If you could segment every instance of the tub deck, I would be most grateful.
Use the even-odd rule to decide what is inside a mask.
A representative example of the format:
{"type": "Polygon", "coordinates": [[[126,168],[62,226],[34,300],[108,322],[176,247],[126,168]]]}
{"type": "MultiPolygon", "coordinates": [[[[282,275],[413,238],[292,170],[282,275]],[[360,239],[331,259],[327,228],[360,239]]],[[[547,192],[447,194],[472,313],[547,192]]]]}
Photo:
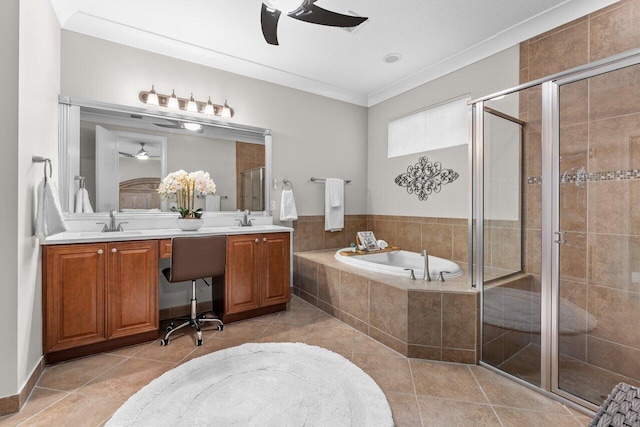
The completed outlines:
{"type": "Polygon", "coordinates": [[[415,280],[409,278],[366,271],[337,261],[334,257],[335,249],[329,250],[294,253],[294,293],[313,305],[408,357],[476,364],[479,356],[479,292],[469,287],[466,263],[458,263],[463,271],[463,275],[443,282],[415,280]]]}

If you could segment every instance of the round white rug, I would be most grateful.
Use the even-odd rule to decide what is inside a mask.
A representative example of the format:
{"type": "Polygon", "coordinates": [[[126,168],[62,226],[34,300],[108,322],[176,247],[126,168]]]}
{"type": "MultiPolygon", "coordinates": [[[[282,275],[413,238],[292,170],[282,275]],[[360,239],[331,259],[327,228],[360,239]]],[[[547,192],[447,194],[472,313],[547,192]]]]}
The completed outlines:
{"type": "Polygon", "coordinates": [[[393,426],[392,414],[385,395],[373,379],[358,367],[343,357],[326,349],[299,343],[250,343],[216,352],[194,359],[167,372],[143,388],[120,407],[108,422],[107,426],[321,426],[393,426]]]}

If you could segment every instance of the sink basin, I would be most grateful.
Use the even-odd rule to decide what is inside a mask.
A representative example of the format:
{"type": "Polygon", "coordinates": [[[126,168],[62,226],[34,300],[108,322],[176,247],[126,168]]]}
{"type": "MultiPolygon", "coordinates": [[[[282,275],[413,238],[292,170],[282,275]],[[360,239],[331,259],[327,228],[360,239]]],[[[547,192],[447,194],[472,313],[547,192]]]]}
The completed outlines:
{"type": "Polygon", "coordinates": [[[130,231],[106,232],[97,231],[83,232],[66,232],[55,235],[50,238],[55,240],[76,239],[84,239],[107,238],[112,239],[116,238],[121,237],[133,236],[142,234],[142,230],[132,230],[130,231]]]}

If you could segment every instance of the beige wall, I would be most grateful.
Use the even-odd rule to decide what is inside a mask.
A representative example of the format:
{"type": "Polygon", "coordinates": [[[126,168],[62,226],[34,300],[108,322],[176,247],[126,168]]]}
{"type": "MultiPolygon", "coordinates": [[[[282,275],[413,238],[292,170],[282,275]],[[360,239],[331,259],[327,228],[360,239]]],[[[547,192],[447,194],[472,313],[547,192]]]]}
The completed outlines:
{"type": "Polygon", "coordinates": [[[5,100],[0,107],[3,133],[3,160],[2,175],[5,212],[0,228],[2,243],[0,250],[3,268],[2,293],[0,300],[0,319],[3,326],[0,333],[0,397],[13,396],[22,390],[31,374],[39,365],[42,355],[42,310],[39,244],[33,236],[33,188],[43,178],[43,164],[32,164],[31,155],[37,155],[57,159],[57,97],[59,90],[59,25],[49,3],[38,0],[8,0],[0,4],[0,42],[3,59],[0,63],[0,77],[3,83],[5,100]]]}
{"type": "Polygon", "coordinates": [[[0,331],[0,379],[0,397],[16,394],[18,386],[18,379],[16,373],[18,362],[18,354],[17,349],[18,339],[16,323],[17,316],[18,270],[17,237],[18,211],[15,207],[18,200],[18,186],[15,179],[18,174],[18,111],[15,107],[18,103],[18,78],[19,0],[5,0],[0,3],[0,50],[2,57],[0,64],[0,78],[4,87],[4,102],[0,103],[0,127],[3,131],[2,145],[4,162],[0,172],[1,181],[10,185],[4,185],[3,194],[5,209],[5,218],[0,223],[0,234],[2,238],[0,248],[3,274],[2,283],[2,298],[0,298],[0,324],[5,325],[0,331]]]}
{"type": "MultiPolygon", "coordinates": [[[[273,176],[280,184],[285,177],[293,182],[299,215],[319,215],[323,213],[324,186],[310,182],[310,176],[347,178],[353,181],[345,190],[345,205],[347,214],[366,213],[367,159],[367,108],[361,107],[184,61],[70,32],[62,31],[61,92],[66,95],[79,96],[106,102],[141,107],[137,94],[154,84],[159,93],[170,93],[173,88],[182,97],[193,92],[196,99],[206,99],[209,95],[217,103],[227,100],[236,112],[232,122],[272,129],[273,135],[273,176]]],[[[277,202],[274,217],[277,223],[280,202],[281,184],[272,194],[272,199],[277,202]]]]}
{"type": "Polygon", "coordinates": [[[514,47],[482,60],[374,106],[369,109],[368,131],[369,135],[368,152],[368,184],[367,213],[377,215],[395,215],[448,218],[466,218],[468,214],[468,147],[464,146],[387,159],[387,124],[391,120],[465,94],[471,94],[471,98],[477,98],[518,84],[518,48],[514,47]],[[426,201],[419,201],[415,195],[408,194],[406,189],[395,184],[394,180],[396,176],[406,171],[407,166],[415,164],[420,156],[428,156],[430,161],[440,161],[444,168],[451,168],[459,173],[459,179],[444,186],[439,194],[434,194],[426,201]]]}

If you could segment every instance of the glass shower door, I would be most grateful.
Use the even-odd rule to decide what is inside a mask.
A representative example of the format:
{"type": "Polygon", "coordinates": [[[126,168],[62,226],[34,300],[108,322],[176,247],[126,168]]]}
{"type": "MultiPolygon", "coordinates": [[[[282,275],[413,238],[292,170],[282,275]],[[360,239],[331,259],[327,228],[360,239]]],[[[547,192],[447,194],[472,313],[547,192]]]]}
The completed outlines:
{"type": "Polygon", "coordinates": [[[553,294],[557,311],[556,358],[557,392],[565,397],[581,399],[599,406],[614,386],[621,381],[640,386],[640,107],[638,85],[640,78],[640,65],[636,65],[559,85],[559,142],[557,196],[558,228],[556,232],[557,270],[554,274],[557,287],[553,294]]]}

